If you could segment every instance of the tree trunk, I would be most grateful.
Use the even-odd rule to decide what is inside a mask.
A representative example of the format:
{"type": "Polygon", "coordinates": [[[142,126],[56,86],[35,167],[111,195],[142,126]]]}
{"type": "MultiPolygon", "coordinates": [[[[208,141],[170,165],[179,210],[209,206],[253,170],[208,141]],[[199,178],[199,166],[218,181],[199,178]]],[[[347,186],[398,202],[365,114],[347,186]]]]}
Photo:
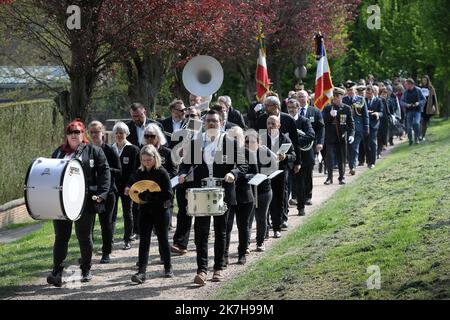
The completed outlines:
{"type": "Polygon", "coordinates": [[[128,77],[128,95],[131,101],[139,101],[149,108],[149,112],[155,112],[157,97],[161,89],[163,83],[169,74],[170,67],[172,62],[172,54],[162,52],[157,54],[152,54],[146,53],[141,57],[136,54],[131,61],[124,62],[124,66],[128,77]]]}
{"type": "Polygon", "coordinates": [[[97,80],[97,74],[87,74],[69,73],[71,85],[70,91],[61,91],[55,99],[55,101],[63,117],[65,125],[77,118],[84,122],[87,120],[90,107],[91,98],[96,80],[97,80]]]}
{"type": "Polygon", "coordinates": [[[248,63],[246,64],[242,63],[238,63],[237,66],[238,71],[244,80],[246,85],[246,96],[249,102],[250,103],[255,100],[256,86],[256,78],[255,80],[256,69],[254,65],[248,63]]]}

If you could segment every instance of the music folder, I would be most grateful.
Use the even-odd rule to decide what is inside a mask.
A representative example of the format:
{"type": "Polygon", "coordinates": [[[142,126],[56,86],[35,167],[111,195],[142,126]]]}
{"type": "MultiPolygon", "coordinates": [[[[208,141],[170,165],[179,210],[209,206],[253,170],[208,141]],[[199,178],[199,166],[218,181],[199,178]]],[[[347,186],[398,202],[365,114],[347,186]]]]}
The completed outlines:
{"type": "Polygon", "coordinates": [[[285,171],[283,170],[277,170],[275,171],[267,177],[269,178],[267,179],[272,179],[281,173],[285,171]]]}
{"type": "Polygon", "coordinates": [[[170,180],[171,184],[171,187],[174,188],[179,184],[179,176],[177,176],[179,175],[175,176],[170,180]]]}
{"type": "Polygon", "coordinates": [[[248,184],[252,185],[257,186],[262,183],[262,182],[268,178],[267,175],[263,174],[256,174],[252,179],[248,181],[248,184]]]}
{"type": "Polygon", "coordinates": [[[292,144],[290,143],[283,143],[280,147],[277,153],[278,154],[286,154],[289,150],[292,144]]]}

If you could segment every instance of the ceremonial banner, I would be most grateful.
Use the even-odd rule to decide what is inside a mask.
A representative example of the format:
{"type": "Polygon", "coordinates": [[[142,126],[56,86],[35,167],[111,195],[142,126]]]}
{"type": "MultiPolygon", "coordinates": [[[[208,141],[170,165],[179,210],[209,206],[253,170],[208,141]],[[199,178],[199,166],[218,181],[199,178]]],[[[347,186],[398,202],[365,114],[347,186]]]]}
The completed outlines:
{"type": "Polygon", "coordinates": [[[262,32],[262,27],[260,24],[259,33],[257,39],[259,43],[259,54],[257,62],[256,79],[256,84],[257,98],[258,102],[262,102],[264,94],[268,92],[270,88],[270,80],[268,76],[267,66],[266,61],[266,49],[264,43],[264,36],[262,32]]]}
{"type": "Polygon", "coordinates": [[[333,93],[333,86],[330,74],[330,70],[327,59],[326,54],[323,37],[320,33],[315,36],[316,46],[316,59],[318,62],[317,67],[315,88],[314,99],[314,105],[321,111],[330,101],[332,97],[333,93]]]}

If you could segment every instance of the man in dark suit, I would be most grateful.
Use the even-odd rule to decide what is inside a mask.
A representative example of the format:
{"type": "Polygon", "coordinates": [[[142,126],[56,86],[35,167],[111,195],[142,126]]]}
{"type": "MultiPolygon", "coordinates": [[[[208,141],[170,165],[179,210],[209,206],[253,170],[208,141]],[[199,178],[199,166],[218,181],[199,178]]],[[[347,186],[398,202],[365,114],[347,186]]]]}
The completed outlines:
{"type": "Polygon", "coordinates": [[[280,130],[280,126],[281,126],[279,117],[272,115],[267,118],[267,134],[263,135],[261,142],[264,145],[278,156],[278,170],[284,171],[271,179],[271,184],[273,195],[269,210],[272,221],[272,226],[274,233],[274,238],[279,238],[281,235],[282,224],[288,221],[283,221],[284,211],[284,206],[287,201],[286,185],[287,185],[289,165],[296,161],[296,155],[290,138],[280,130]],[[286,153],[278,153],[278,150],[282,144],[286,144],[291,142],[291,146],[286,153]]]}
{"type": "Polygon", "coordinates": [[[333,166],[334,158],[337,158],[339,173],[339,184],[345,184],[345,168],[347,148],[347,140],[351,145],[354,140],[354,121],[352,116],[350,107],[346,105],[342,104],[342,98],[346,90],[336,87],[333,90],[333,98],[332,103],[325,107],[323,111],[323,115],[325,126],[326,159],[328,171],[328,177],[324,184],[328,185],[333,183],[333,166]]]}
{"type": "MultiPolygon", "coordinates": [[[[298,137],[296,124],[294,119],[288,114],[281,112],[280,105],[280,100],[275,96],[269,96],[264,100],[265,114],[258,117],[257,124],[257,130],[267,130],[267,120],[269,116],[274,115],[280,119],[280,129],[283,134],[287,134],[292,143],[293,148],[295,155],[295,161],[289,165],[291,166],[286,168],[286,174],[289,169],[299,170],[301,161],[301,156],[300,154],[298,137]]],[[[284,188],[285,193],[283,207],[283,219],[282,227],[283,229],[287,228],[288,214],[288,180],[286,180],[286,185],[284,188]]]]}
{"type": "MultiPolygon", "coordinates": [[[[304,89],[298,92],[296,97],[300,105],[299,115],[306,117],[310,122],[315,134],[314,143],[312,148],[314,157],[315,158],[323,148],[325,132],[323,119],[322,114],[319,109],[308,104],[309,97],[308,93],[304,89]]],[[[306,175],[305,180],[305,205],[312,205],[311,198],[312,200],[313,180],[312,171],[314,168],[315,161],[312,162],[311,172],[306,175]]],[[[303,155],[301,153],[301,158],[303,155]]]]}
{"type": "Polygon", "coordinates": [[[354,119],[355,125],[355,139],[353,143],[348,145],[349,153],[349,162],[350,174],[354,176],[357,163],[359,155],[359,151],[360,145],[369,135],[369,117],[367,107],[364,99],[362,96],[356,95],[355,88],[356,88],[356,84],[348,80],[345,84],[347,91],[347,95],[343,99],[343,103],[351,107],[352,113],[354,119]]]}
{"type": "Polygon", "coordinates": [[[367,148],[368,162],[368,166],[370,169],[374,167],[376,162],[377,154],[377,138],[378,130],[380,126],[380,118],[383,117],[383,106],[381,100],[377,97],[374,96],[374,89],[370,84],[366,89],[366,96],[365,103],[366,103],[369,115],[369,125],[370,129],[369,138],[369,143],[367,148]]]}
{"type": "Polygon", "coordinates": [[[227,123],[228,121],[237,125],[243,129],[246,129],[247,127],[245,123],[244,118],[240,112],[232,107],[231,97],[227,96],[219,96],[217,102],[222,105],[226,107],[226,111],[225,120],[227,123]]]}
{"type": "Polygon", "coordinates": [[[171,149],[180,142],[176,140],[172,140],[172,133],[181,129],[184,125],[186,120],[185,117],[186,108],[182,100],[176,99],[171,102],[169,106],[170,112],[171,112],[171,116],[164,119],[160,121],[163,128],[163,132],[165,135],[168,142],[168,147],[171,149]]]}
{"type": "MultiPolygon", "coordinates": [[[[296,172],[294,170],[294,183],[296,183],[297,203],[298,215],[301,216],[305,215],[305,205],[307,200],[312,198],[308,198],[309,194],[308,193],[310,191],[306,189],[307,181],[312,180],[312,174],[315,160],[313,147],[312,145],[310,149],[306,148],[304,150],[300,147],[302,160],[300,169],[296,172]]],[[[315,134],[310,122],[309,119],[299,114],[296,124],[297,128],[303,132],[299,138],[302,142],[301,144],[306,146],[315,140],[315,134]]]]}
{"type": "MultiPolygon", "coordinates": [[[[248,170],[248,164],[245,158],[244,150],[238,150],[237,143],[228,137],[220,129],[223,123],[218,112],[214,110],[207,111],[205,119],[205,132],[192,142],[190,147],[180,166],[180,175],[179,180],[180,184],[185,183],[185,177],[193,169],[194,180],[189,183],[191,187],[196,188],[202,187],[202,179],[211,177],[224,179],[225,198],[224,200],[227,205],[227,211],[222,215],[214,216],[214,267],[213,281],[219,281],[223,280],[222,271],[225,265],[224,257],[226,242],[226,224],[228,216],[228,211],[231,206],[237,204],[234,183],[237,179],[245,175],[248,170]]],[[[197,216],[195,220],[194,226],[196,250],[197,254],[197,274],[193,282],[203,286],[206,282],[208,262],[208,237],[210,229],[211,216],[197,216]]]]}
{"type": "Polygon", "coordinates": [[[235,126],[237,126],[238,125],[224,118],[226,118],[227,110],[226,106],[223,104],[218,103],[214,103],[211,107],[210,109],[213,110],[217,111],[219,114],[222,125],[221,127],[221,131],[225,132],[235,126]]]}
{"type": "Polygon", "coordinates": [[[162,130],[162,125],[158,122],[147,118],[147,112],[143,104],[138,102],[135,102],[130,105],[130,114],[133,120],[126,122],[126,123],[130,130],[130,134],[127,139],[131,143],[141,148],[142,147],[143,139],[144,129],[148,124],[153,123],[157,124],[162,130]]]}

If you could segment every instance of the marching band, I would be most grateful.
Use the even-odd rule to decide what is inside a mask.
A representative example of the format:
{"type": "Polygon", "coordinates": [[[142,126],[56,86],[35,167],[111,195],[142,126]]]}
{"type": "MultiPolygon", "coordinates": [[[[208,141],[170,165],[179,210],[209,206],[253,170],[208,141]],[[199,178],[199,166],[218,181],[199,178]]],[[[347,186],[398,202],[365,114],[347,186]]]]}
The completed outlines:
{"type": "MultiPolygon", "coordinates": [[[[217,103],[211,103],[211,96],[219,89],[223,76],[218,65],[209,58],[200,57],[186,66],[183,78],[191,94],[187,109],[182,100],[176,99],[169,105],[171,116],[160,121],[148,120],[145,108],[141,103],[133,103],[130,107],[131,122],[116,122],[113,131],[115,142],[111,147],[103,142],[104,127],[99,121],[93,121],[86,131],[83,124],[76,119],[66,127],[64,144],[55,151],[52,158],[61,159],[64,170],[53,170],[48,174],[65,175],[58,181],[64,181],[67,166],[72,173],[83,169],[85,180],[81,175],[77,184],[88,191],[86,198],[79,198],[81,214],[68,215],[67,201],[62,191],[62,211],[45,218],[54,220],[55,235],[53,268],[47,279],[48,283],[58,287],[62,286],[62,273],[73,222],[81,250],[80,265],[84,282],[91,281],[92,239],[95,216],[98,212],[102,227],[103,253],[101,263],[108,263],[112,248],[119,197],[122,204],[124,220],[123,250],[130,250],[133,241],[139,239],[138,272],[130,277],[133,282],[142,284],[145,280],[152,231],[157,235],[161,260],[164,265],[165,277],[174,277],[170,254],[186,255],[193,222],[197,267],[193,282],[201,286],[206,284],[208,269],[208,241],[213,217],[214,263],[212,281],[223,281],[222,272],[229,264],[230,234],[236,217],[239,239],[237,264],[245,264],[249,250],[252,225],[256,220],[256,252],[263,252],[272,228],[274,238],[280,238],[282,231],[287,229],[289,205],[297,207],[299,217],[305,215],[305,205],[311,205],[313,169],[317,159],[324,155],[326,176],[325,185],[333,184],[333,169],[337,167],[339,184],[345,184],[345,166],[348,161],[350,175],[354,175],[362,145],[369,169],[373,167],[382,147],[378,135],[382,118],[400,114],[399,102],[394,93],[386,91],[393,100],[379,98],[373,85],[367,86],[348,81],[341,87],[334,87],[331,103],[321,111],[310,104],[310,95],[303,89],[291,93],[285,104],[290,113],[281,112],[282,103],[276,95],[269,92],[260,104],[253,106],[253,118],[245,120],[241,113],[232,107],[231,98],[227,96],[218,97],[217,103]],[[178,209],[172,245],[169,244],[169,233],[175,201],[178,209]],[[210,83],[205,83],[201,78],[209,71],[210,83]],[[87,139],[86,132],[90,132],[91,144],[87,139]]],[[[45,210],[36,200],[40,187],[26,187],[25,196],[28,210],[35,219],[45,210]]],[[[404,99],[406,107],[418,109],[419,92],[404,99]]],[[[38,164],[33,163],[26,185],[30,184],[38,164]]],[[[419,130],[414,126],[416,136],[419,130]]],[[[64,189],[62,182],[58,189],[64,189]]]]}

